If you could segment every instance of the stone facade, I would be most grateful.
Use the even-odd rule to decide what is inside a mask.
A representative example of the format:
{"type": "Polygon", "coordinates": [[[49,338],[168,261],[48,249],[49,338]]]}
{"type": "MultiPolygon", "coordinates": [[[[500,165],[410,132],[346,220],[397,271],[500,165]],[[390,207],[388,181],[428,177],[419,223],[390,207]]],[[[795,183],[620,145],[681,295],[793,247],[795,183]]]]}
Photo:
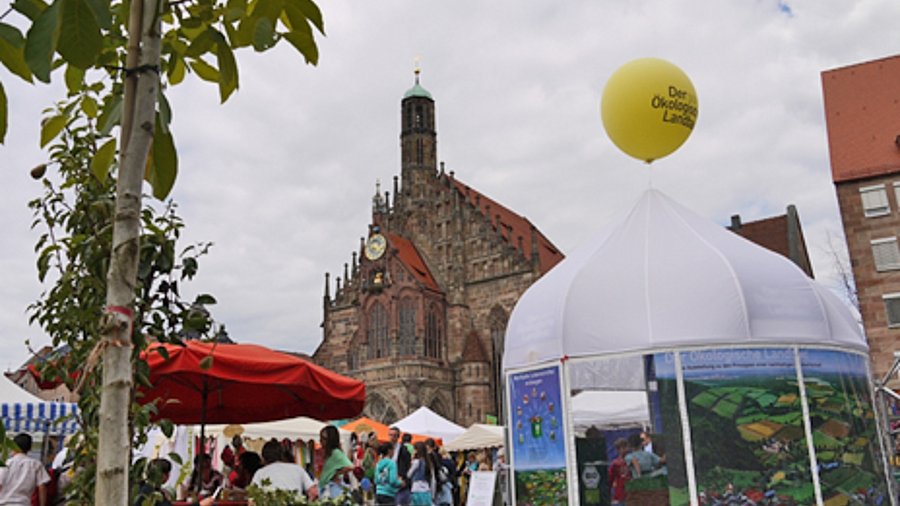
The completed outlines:
{"type": "Polygon", "coordinates": [[[900,94],[896,85],[900,78],[900,55],[822,72],[822,80],[832,177],[835,185],[862,319],[870,350],[874,376],[879,379],[890,370],[900,337],[900,250],[897,246],[897,237],[900,232],[900,204],[897,197],[897,186],[900,182],[900,94]]]}
{"type": "Polygon", "coordinates": [[[501,360],[506,323],[517,300],[528,287],[564,257],[528,220],[459,181],[437,161],[434,99],[418,83],[418,78],[401,102],[401,176],[393,180],[393,194],[377,189],[372,201],[372,219],[367,236],[335,282],[334,296],[327,273],[324,303],[323,340],[312,357],[318,364],[366,382],[368,399],[364,415],[390,424],[423,405],[463,426],[485,421],[486,415],[501,415],[501,360]],[[387,242],[383,253],[367,249],[367,242],[377,235],[387,242]]]}
{"type": "Polygon", "coordinates": [[[873,244],[885,239],[896,239],[900,228],[900,203],[893,188],[893,182],[900,183],[900,170],[896,173],[880,177],[849,181],[836,185],[837,193],[859,305],[870,349],[873,371],[878,379],[890,369],[894,359],[894,352],[900,339],[900,326],[888,324],[885,295],[900,294],[900,264],[880,271],[876,266],[873,244]],[[884,186],[891,213],[866,218],[863,206],[860,189],[880,186],[884,186]]]}

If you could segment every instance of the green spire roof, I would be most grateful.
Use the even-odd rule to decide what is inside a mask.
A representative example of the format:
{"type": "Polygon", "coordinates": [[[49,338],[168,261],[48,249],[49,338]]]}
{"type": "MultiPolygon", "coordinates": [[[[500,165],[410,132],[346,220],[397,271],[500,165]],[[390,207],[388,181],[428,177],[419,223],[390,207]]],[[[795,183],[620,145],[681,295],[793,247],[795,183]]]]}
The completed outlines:
{"type": "Polygon", "coordinates": [[[433,99],[432,95],[425,89],[419,84],[419,76],[420,70],[417,68],[415,71],[415,83],[413,87],[406,91],[403,97],[404,99],[412,97],[422,97],[434,100],[433,99]]]}

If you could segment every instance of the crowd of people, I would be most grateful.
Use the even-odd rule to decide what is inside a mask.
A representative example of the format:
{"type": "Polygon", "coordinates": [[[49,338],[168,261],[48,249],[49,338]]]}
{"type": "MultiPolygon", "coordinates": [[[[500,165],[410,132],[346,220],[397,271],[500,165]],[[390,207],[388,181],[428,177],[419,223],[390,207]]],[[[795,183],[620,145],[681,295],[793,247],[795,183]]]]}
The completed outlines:
{"type": "MultiPolygon", "coordinates": [[[[289,490],[313,500],[320,498],[335,498],[347,494],[357,504],[371,506],[420,505],[449,506],[464,506],[467,481],[474,471],[490,471],[495,464],[486,451],[472,452],[452,456],[432,439],[413,443],[409,434],[404,434],[396,427],[390,428],[387,441],[379,441],[373,433],[354,440],[353,448],[347,453],[341,447],[339,430],[330,425],[321,429],[318,448],[321,452],[320,466],[309,465],[305,468],[296,462],[294,454],[285,450],[285,446],[276,439],[269,440],[262,446],[261,455],[244,448],[240,435],[220,454],[226,470],[221,473],[212,468],[210,455],[200,454],[195,458],[192,472],[179,496],[193,499],[192,505],[209,506],[224,487],[228,490],[227,499],[243,499],[247,497],[247,488],[252,484],[263,490],[289,490]]],[[[166,459],[155,459],[148,466],[147,479],[136,495],[135,506],[146,504],[148,497],[155,506],[171,506],[173,499],[172,494],[160,485],[168,481],[172,466],[166,459]]]]}

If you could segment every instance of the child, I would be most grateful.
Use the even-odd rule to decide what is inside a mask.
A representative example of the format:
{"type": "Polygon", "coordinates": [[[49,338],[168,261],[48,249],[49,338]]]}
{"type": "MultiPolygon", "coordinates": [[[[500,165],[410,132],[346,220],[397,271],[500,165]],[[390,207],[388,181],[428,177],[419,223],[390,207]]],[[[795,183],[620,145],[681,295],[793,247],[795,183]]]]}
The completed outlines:
{"type": "Polygon", "coordinates": [[[619,438],[613,443],[618,455],[612,462],[608,470],[608,476],[611,489],[611,497],[613,505],[625,505],[625,485],[631,478],[631,472],[628,464],[625,459],[625,455],[629,452],[629,443],[623,438],[619,438]]]}

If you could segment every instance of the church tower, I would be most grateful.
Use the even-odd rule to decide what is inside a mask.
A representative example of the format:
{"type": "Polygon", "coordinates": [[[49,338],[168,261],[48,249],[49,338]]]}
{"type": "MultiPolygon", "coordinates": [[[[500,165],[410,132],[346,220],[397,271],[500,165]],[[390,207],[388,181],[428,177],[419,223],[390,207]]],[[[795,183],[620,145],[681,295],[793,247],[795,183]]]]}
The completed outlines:
{"type": "Polygon", "coordinates": [[[402,196],[410,205],[426,198],[426,181],[434,180],[437,169],[435,116],[435,104],[431,94],[420,85],[419,80],[420,69],[415,70],[415,85],[405,93],[401,103],[401,131],[400,135],[401,155],[401,172],[402,196]]]}

